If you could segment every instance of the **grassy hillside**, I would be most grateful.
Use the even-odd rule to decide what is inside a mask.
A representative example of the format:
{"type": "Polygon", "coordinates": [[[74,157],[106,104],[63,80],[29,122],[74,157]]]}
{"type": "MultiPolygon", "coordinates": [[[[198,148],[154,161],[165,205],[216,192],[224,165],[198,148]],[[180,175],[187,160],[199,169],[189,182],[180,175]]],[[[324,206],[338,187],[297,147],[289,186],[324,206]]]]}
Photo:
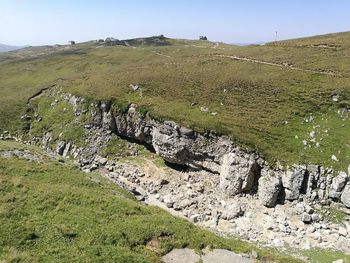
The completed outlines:
{"type": "MultiPolygon", "coordinates": [[[[199,250],[207,246],[214,248],[224,248],[240,252],[250,253],[253,248],[258,252],[261,259],[280,262],[300,262],[291,258],[283,256],[271,251],[258,249],[247,243],[234,239],[226,239],[201,229],[182,219],[176,218],[159,208],[142,205],[133,198],[133,196],[97,174],[83,174],[75,168],[43,158],[43,163],[35,163],[19,159],[5,159],[0,157],[0,262],[153,262],[160,262],[160,257],[174,248],[189,247],[199,250]]],[[[0,141],[0,150],[27,149],[24,145],[0,141]]],[[[31,146],[30,150],[40,156],[40,150],[31,146]]]]}
{"type": "Polygon", "coordinates": [[[317,163],[345,170],[349,164],[350,156],[350,125],[348,108],[350,107],[350,32],[272,43],[262,46],[249,46],[241,47],[205,41],[198,41],[163,39],[165,45],[158,45],[154,38],[146,39],[128,40],[128,46],[107,46],[94,42],[89,42],[71,46],[29,48],[16,52],[0,54],[0,130],[9,130],[20,129],[21,125],[19,117],[25,109],[26,99],[40,89],[57,83],[66,91],[93,98],[113,98],[120,104],[136,103],[144,107],[154,116],[161,119],[172,119],[184,125],[193,127],[200,131],[211,130],[230,135],[233,140],[241,144],[255,149],[262,153],[270,160],[280,159],[284,163],[301,163],[306,162],[317,163]],[[140,85],[141,91],[132,91],[129,84],[140,85]],[[207,107],[210,111],[202,112],[199,107],[207,107]],[[331,159],[332,154],[336,156],[338,161],[331,159]]]}

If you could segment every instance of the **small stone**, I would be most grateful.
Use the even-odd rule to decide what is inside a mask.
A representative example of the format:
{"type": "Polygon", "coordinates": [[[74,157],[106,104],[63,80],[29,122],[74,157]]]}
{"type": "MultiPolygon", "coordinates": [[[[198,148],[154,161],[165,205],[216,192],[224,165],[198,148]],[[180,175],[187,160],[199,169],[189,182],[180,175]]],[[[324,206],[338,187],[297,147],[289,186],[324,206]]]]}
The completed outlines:
{"type": "Polygon", "coordinates": [[[253,258],[257,259],[258,257],[258,253],[254,250],[252,250],[251,255],[253,258]]]}
{"type": "Polygon", "coordinates": [[[301,217],[302,222],[306,223],[307,224],[311,223],[312,219],[310,215],[307,213],[303,213],[301,217]]]}
{"type": "Polygon", "coordinates": [[[174,202],[173,198],[171,194],[167,194],[169,195],[164,196],[163,201],[168,208],[172,208],[174,204],[174,202]]]}
{"type": "Polygon", "coordinates": [[[244,212],[241,207],[240,205],[236,204],[233,204],[226,206],[222,214],[221,218],[223,219],[230,220],[238,217],[244,214],[244,212]]]}
{"type": "Polygon", "coordinates": [[[200,107],[200,110],[203,112],[208,112],[209,109],[206,107],[202,107],[204,106],[200,107]]]}
{"type": "Polygon", "coordinates": [[[305,212],[309,214],[312,214],[314,211],[312,207],[308,205],[306,206],[305,207],[305,212]]]}
{"type": "Polygon", "coordinates": [[[317,229],[313,226],[309,226],[311,227],[308,227],[307,232],[310,233],[314,233],[316,230],[317,229]]]}
{"type": "Polygon", "coordinates": [[[88,169],[91,171],[93,171],[99,168],[98,167],[96,164],[92,164],[90,168],[88,169]]]}
{"type": "Polygon", "coordinates": [[[311,215],[312,221],[317,222],[321,219],[320,218],[319,215],[314,213],[314,214],[311,215]]]}
{"type": "Polygon", "coordinates": [[[194,223],[196,223],[200,221],[201,215],[199,214],[195,214],[190,216],[190,220],[194,223]]]}
{"type": "Polygon", "coordinates": [[[158,185],[165,185],[169,184],[169,181],[163,178],[158,181],[158,185]]]}
{"type": "Polygon", "coordinates": [[[346,229],[342,227],[340,227],[338,232],[339,234],[340,235],[346,237],[348,233],[346,229]]]}
{"type": "Polygon", "coordinates": [[[96,156],[95,158],[95,162],[96,162],[101,165],[102,165],[102,166],[106,164],[108,160],[107,158],[104,158],[100,156],[96,156]]]}
{"type": "Polygon", "coordinates": [[[332,155],[331,158],[332,160],[338,162],[338,160],[336,156],[334,155],[332,155]]]}

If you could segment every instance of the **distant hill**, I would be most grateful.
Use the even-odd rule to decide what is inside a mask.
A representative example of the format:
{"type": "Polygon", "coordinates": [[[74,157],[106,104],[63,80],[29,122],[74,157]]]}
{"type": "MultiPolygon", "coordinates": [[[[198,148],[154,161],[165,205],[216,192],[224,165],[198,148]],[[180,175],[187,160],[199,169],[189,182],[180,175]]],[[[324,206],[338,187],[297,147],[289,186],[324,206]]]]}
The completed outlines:
{"type": "Polygon", "coordinates": [[[0,42],[0,52],[4,52],[20,49],[24,47],[17,46],[13,46],[2,44],[0,42]]]}
{"type": "Polygon", "coordinates": [[[238,46],[242,46],[257,45],[263,45],[267,42],[259,41],[261,42],[247,42],[239,43],[241,42],[233,43],[229,43],[232,45],[238,46]]]}

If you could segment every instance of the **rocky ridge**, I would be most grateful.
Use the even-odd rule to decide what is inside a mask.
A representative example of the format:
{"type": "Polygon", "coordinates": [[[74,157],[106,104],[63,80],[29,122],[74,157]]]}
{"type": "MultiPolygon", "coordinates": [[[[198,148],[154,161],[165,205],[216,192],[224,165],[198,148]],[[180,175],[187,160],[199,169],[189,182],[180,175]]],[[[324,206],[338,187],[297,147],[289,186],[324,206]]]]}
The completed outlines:
{"type": "Polygon", "coordinates": [[[78,147],[71,142],[63,141],[53,141],[50,131],[41,138],[32,138],[31,142],[39,143],[48,151],[54,148],[56,153],[66,158],[73,157],[82,170],[89,172],[98,169],[106,176],[133,192],[141,201],[154,200],[149,201],[187,218],[196,223],[223,234],[237,235],[251,241],[281,247],[287,244],[296,247],[306,248],[313,247],[323,247],[340,249],[346,252],[350,251],[350,224],[346,222],[342,224],[330,224],[313,208],[331,204],[348,212],[345,207],[350,207],[350,171],[336,173],[331,169],[315,165],[296,165],[285,168],[278,165],[273,169],[258,153],[246,151],[235,145],[226,137],[209,133],[201,134],[170,121],[161,122],[139,112],[136,105],[130,105],[125,113],[121,113],[108,101],[99,101],[86,105],[84,99],[58,91],[62,99],[72,105],[76,116],[86,113],[91,115],[91,122],[85,125],[88,142],[87,147],[78,147]],[[169,174],[160,174],[155,177],[150,173],[145,173],[141,168],[120,163],[98,156],[100,147],[117,135],[145,143],[167,162],[187,167],[187,172],[173,171],[169,174]]]}

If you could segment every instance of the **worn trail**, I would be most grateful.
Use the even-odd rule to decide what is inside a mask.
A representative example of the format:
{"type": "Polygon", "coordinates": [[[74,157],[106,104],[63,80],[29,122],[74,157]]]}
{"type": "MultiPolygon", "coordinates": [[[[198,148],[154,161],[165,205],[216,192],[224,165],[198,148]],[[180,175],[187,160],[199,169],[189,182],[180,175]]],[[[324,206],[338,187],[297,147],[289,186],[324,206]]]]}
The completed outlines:
{"type": "Polygon", "coordinates": [[[250,62],[258,64],[273,66],[281,68],[287,68],[291,70],[294,70],[299,71],[312,73],[326,75],[336,77],[340,77],[343,75],[330,71],[323,71],[307,69],[302,68],[298,67],[285,63],[282,64],[264,61],[249,58],[245,57],[241,57],[234,55],[214,55],[214,56],[222,58],[227,58],[235,60],[242,61],[250,62]]]}

